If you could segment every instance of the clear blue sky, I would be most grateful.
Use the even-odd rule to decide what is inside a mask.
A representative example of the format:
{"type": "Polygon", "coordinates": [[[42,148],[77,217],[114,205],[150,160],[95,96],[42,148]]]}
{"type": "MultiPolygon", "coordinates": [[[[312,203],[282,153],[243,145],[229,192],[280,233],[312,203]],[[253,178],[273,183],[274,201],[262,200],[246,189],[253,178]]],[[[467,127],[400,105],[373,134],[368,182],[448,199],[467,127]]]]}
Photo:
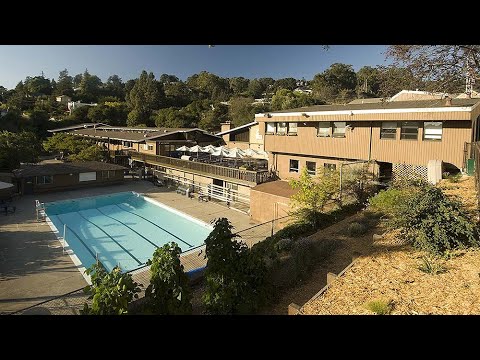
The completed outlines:
{"type": "Polygon", "coordinates": [[[384,52],[387,46],[382,45],[332,45],[327,51],[318,45],[217,45],[211,48],[205,45],[52,45],[0,45],[0,85],[10,89],[27,76],[38,76],[43,71],[46,77],[57,79],[59,71],[66,68],[71,76],[84,72],[85,68],[105,81],[112,74],[118,74],[124,81],[138,77],[142,70],[152,71],[157,78],[163,73],[176,75],[183,80],[195,73],[205,70],[223,77],[243,76],[247,78],[270,77],[275,79],[288,77],[312,79],[314,75],[321,72],[336,62],[351,64],[356,70],[366,65],[372,66],[385,64],[384,52]]]}

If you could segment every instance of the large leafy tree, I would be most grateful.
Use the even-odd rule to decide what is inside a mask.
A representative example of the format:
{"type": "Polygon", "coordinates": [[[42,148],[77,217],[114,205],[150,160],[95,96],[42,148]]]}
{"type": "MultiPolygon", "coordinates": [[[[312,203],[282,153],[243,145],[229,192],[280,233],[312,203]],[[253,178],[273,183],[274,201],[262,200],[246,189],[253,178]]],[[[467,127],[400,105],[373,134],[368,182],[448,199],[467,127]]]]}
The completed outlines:
{"type": "Polygon", "coordinates": [[[60,70],[58,80],[56,84],[56,94],[59,95],[66,95],[71,97],[74,95],[73,86],[73,79],[68,73],[68,71],[69,70],[65,69],[61,71],[60,70]]]}
{"type": "Polygon", "coordinates": [[[253,102],[253,98],[235,97],[230,100],[230,104],[228,109],[230,118],[235,126],[239,126],[254,121],[255,117],[255,109],[252,104],[253,102]]]}
{"type": "Polygon", "coordinates": [[[193,97],[192,95],[192,91],[185,83],[181,81],[176,81],[178,82],[163,83],[165,95],[166,99],[165,100],[167,107],[177,107],[179,108],[187,106],[192,101],[193,97]]]}
{"type": "Polygon", "coordinates": [[[353,97],[357,84],[357,76],[353,69],[352,65],[348,65],[339,63],[334,63],[322,73],[315,75],[315,76],[312,82],[312,89],[317,98],[322,101],[331,102],[344,101],[353,97]]]}
{"type": "Polygon", "coordinates": [[[338,171],[332,170],[327,170],[315,177],[308,174],[307,168],[303,167],[298,179],[292,179],[289,183],[293,189],[298,189],[298,192],[291,196],[291,199],[295,209],[291,214],[301,222],[305,222],[310,223],[316,229],[319,215],[323,211],[326,204],[330,201],[336,199],[339,192],[340,179],[338,171]]]}
{"type": "Polygon", "coordinates": [[[198,74],[193,75],[187,79],[187,84],[197,95],[199,99],[208,99],[212,101],[227,101],[230,96],[230,88],[228,80],[206,71],[203,71],[198,74]]]}
{"type": "Polygon", "coordinates": [[[5,169],[12,170],[18,168],[21,162],[32,163],[36,163],[41,152],[41,146],[40,142],[35,134],[31,132],[24,132],[14,133],[6,131],[2,131],[0,134],[0,169],[5,169]]]}
{"type": "Polygon", "coordinates": [[[230,88],[232,92],[233,96],[245,95],[249,85],[249,79],[247,79],[243,77],[235,77],[228,79],[230,88]]]}
{"type": "Polygon", "coordinates": [[[128,106],[131,110],[128,116],[127,125],[132,126],[144,123],[149,123],[153,111],[160,108],[162,97],[163,94],[159,91],[159,87],[153,73],[147,73],[146,71],[142,71],[141,75],[135,82],[133,87],[126,97],[128,106]]]}
{"type": "Polygon", "coordinates": [[[305,106],[309,106],[315,104],[313,97],[307,94],[299,93],[286,89],[281,89],[276,92],[271,101],[271,110],[283,110],[301,107],[305,106]]]}
{"type": "Polygon", "coordinates": [[[426,82],[426,88],[430,90],[454,92],[463,90],[465,85],[465,79],[468,71],[472,79],[480,79],[480,45],[393,45],[388,48],[386,53],[387,57],[392,58],[397,66],[403,66],[410,70],[414,76],[426,82]]]}
{"type": "Polygon", "coordinates": [[[52,85],[49,79],[47,79],[42,76],[36,76],[34,77],[26,77],[24,84],[24,89],[27,94],[36,96],[43,95],[52,95],[52,85]]]}
{"type": "Polygon", "coordinates": [[[109,274],[99,261],[86,270],[87,275],[91,276],[92,285],[86,286],[84,291],[92,302],[91,306],[85,303],[81,315],[124,315],[128,314],[128,306],[133,299],[138,297],[140,290],[139,284],[133,281],[131,274],[126,273],[122,273],[120,267],[115,267],[109,274]]]}
{"type": "Polygon", "coordinates": [[[418,89],[425,88],[423,87],[424,83],[419,78],[415,77],[413,73],[409,69],[396,66],[393,65],[385,67],[382,66],[378,67],[379,71],[378,75],[380,83],[380,95],[383,97],[390,97],[394,95],[403,90],[418,89]]]}
{"type": "Polygon", "coordinates": [[[198,123],[198,127],[204,130],[210,131],[211,132],[220,131],[221,123],[230,120],[229,113],[229,107],[225,105],[220,103],[215,103],[217,104],[212,104],[211,109],[207,110],[208,111],[202,113],[200,121],[198,123]]]}
{"type": "Polygon", "coordinates": [[[297,86],[297,80],[294,78],[284,78],[276,80],[273,86],[273,90],[276,91],[280,90],[281,89],[285,89],[293,91],[297,86]]]}
{"type": "Polygon", "coordinates": [[[98,122],[105,123],[110,125],[119,126],[125,126],[127,121],[128,110],[125,102],[116,102],[118,101],[108,102],[108,101],[103,104],[97,106],[89,107],[87,117],[90,122],[98,122]]]}
{"type": "Polygon", "coordinates": [[[125,97],[125,85],[122,81],[122,80],[119,76],[114,74],[108,78],[103,91],[104,95],[104,96],[108,96],[117,98],[117,100],[123,100],[125,97]]]}
{"type": "Polygon", "coordinates": [[[378,68],[374,68],[369,66],[363,66],[357,73],[357,88],[356,92],[359,97],[375,97],[379,96],[380,88],[380,77],[378,68]]]}
{"type": "Polygon", "coordinates": [[[155,250],[152,259],[147,262],[150,267],[151,274],[150,285],[147,287],[145,295],[147,299],[149,310],[155,314],[164,315],[184,315],[191,314],[192,311],[190,286],[188,277],[184,272],[180,259],[181,250],[176,243],[171,242],[155,250]]]}
{"type": "Polygon", "coordinates": [[[264,290],[266,269],[263,259],[252,254],[245,244],[234,239],[238,236],[232,233],[233,227],[226,218],[220,218],[215,221],[213,230],[205,240],[206,248],[207,265],[205,274],[206,288],[203,300],[208,312],[212,314],[242,314],[254,312],[260,304],[261,295],[264,290]]]}
{"type": "Polygon", "coordinates": [[[91,140],[76,137],[72,135],[64,133],[57,133],[50,137],[43,143],[43,147],[46,151],[54,153],[63,152],[65,156],[79,154],[82,150],[87,148],[93,144],[91,140]]]}
{"type": "Polygon", "coordinates": [[[91,75],[86,69],[83,74],[82,79],[79,86],[80,88],[79,97],[82,102],[94,102],[98,101],[98,99],[101,93],[101,88],[103,84],[100,78],[95,75],[91,75]]]}

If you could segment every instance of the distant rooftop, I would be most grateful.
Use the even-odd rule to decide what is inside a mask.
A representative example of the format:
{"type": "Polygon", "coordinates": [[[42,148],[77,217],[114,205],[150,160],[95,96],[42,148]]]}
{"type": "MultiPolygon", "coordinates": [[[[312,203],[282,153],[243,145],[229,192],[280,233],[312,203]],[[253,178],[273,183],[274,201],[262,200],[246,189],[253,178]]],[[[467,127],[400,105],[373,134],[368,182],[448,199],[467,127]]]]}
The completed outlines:
{"type": "Polygon", "coordinates": [[[54,175],[89,172],[95,171],[118,170],[126,169],[125,167],[118,165],[109,163],[92,161],[87,161],[83,162],[58,163],[38,164],[24,164],[18,169],[13,170],[13,173],[16,178],[50,175],[54,175]]]}

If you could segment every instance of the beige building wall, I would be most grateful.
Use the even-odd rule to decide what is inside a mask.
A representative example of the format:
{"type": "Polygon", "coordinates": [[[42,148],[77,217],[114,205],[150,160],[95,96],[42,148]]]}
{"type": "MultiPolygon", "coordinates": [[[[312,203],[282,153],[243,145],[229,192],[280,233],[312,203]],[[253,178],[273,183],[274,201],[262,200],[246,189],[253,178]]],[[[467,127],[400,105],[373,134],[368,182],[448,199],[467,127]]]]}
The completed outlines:
{"type": "Polygon", "coordinates": [[[251,189],[250,198],[250,215],[252,219],[261,223],[287,216],[290,208],[290,199],[280,196],[251,189]]]}

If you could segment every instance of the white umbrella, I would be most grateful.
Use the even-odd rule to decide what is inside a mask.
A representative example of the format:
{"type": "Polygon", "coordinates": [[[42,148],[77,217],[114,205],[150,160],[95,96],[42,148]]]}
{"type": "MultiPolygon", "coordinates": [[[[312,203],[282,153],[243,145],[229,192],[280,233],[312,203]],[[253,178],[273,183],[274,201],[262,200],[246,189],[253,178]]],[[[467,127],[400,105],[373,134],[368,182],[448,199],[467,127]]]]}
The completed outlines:
{"type": "Polygon", "coordinates": [[[214,151],[215,147],[212,145],[210,144],[202,148],[202,151],[208,153],[212,153],[214,151]]]}
{"type": "Polygon", "coordinates": [[[228,156],[229,154],[229,153],[225,148],[221,147],[220,148],[216,148],[212,155],[216,156],[220,156],[221,160],[224,156],[228,156]]]}
{"type": "Polygon", "coordinates": [[[184,145],[185,146],[182,146],[176,149],[176,151],[180,151],[184,152],[189,151],[189,148],[188,147],[184,145]]]}
{"type": "Polygon", "coordinates": [[[201,150],[202,149],[199,145],[195,145],[195,146],[190,147],[188,151],[191,152],[196,152],[197,154],[197,160],[198,158],[198,154],[201,150]]]}
{"type": "Polygon", "coordinates": [[[254,157],[252,156],[257,156],[259,155],[257,151],[253,149],[249,148],[245,150],[244,153],[245,156],[254,157]]]}
{"type": "Polygon", "coordinates": [[[264,151],[260,150],[261,151],[257,151],[257,155],[252,156],[255,158],[262,159],[268,159],[268,153],[264,151]]]}
{"type": "Polygon", "coordinates": [[[228,155],[225,155],[226,157],[231,158],[241,158],[245,157],[245,154],[243,150],[237,148],[233,148],[228,150],[228,155]]]}

